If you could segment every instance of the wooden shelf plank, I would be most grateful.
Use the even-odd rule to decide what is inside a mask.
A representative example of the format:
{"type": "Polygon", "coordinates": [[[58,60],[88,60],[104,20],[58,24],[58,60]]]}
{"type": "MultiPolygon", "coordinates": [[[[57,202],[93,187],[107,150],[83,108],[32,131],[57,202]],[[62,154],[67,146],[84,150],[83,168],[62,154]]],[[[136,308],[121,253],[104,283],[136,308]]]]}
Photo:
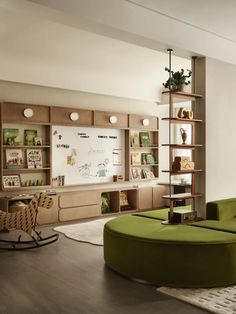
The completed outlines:
{"type": "Polygon", "coordinates": [[[167,95],[169,94],[177,98],[181,98],[185,99],[194,100],[203,98],[203,96],[199,94],[191,93],[182,92],[178,91],[166,91],[162,92],[163,95],[167,94],[167,95]]]}
{"type": "Polygon", "coordinates": [[[47,171],[51,169],[50,167],[46,167],[42,168],[28,168],[12,169],[3,169],[3,173],[5,174],[6,172],[6,174],[13,173],[21,173],[38,172],[47,171]]]}
{"type": "Polygon", "coordinates": [[[159,149],[159,147],[157,146],[140,146],[134,147],[136,146],[131,146],[130,149],[138,149],[142,150],[147,149],[159,149]]]}
{"type": "Polygon", "coordinates": [[[203,195],[199,193],[194,194],[188,193],[180,193],[178,194],[166,195],[162,196],[162,198],[171,200],[175,201],[173,200],[181,200],[190,199],[198,197],[200,197],[203,195]]]}
{"type": "Polygon", "coordinates": [[[23,148],[36,149],[45,148],[49,148],[52,146],[48,145],[40,145],[38,146],[34,145],[30,146],[26,145],[3,145],[3,148],[12,149],[23,148]]]}
{"type": "Polygon", "coordinates": [[[153,164],[143,164],[137,165],[139,164],[135,165],[132,164],[129,166],[134,167],[148,167],[152,166],[150,167],[155,166],[159,166],[159,164],[157,163],[153,164]]]}
{"type": "Polygon", "coordinates": [[[200,172],[203,170],[201,169],[195,169],[191,170],[180,170],[182,171],[178,170],[180,171],[166,170],[162,170],[162,172],[167,173],[173,174],[174,175],[189,174],[193,173],[200,172]]]}
{"type": "Polygon", "coordinates": [[[198,123],[202,123],[203,121],[204,120],[196,119],[187,119],[183,118],[171,117],[165,117],[167,118],[162,118],[162,120],[167,121],[169,121],[173,123],[186,124],[198,123]]]}
{"type": "Polygon", "coordinates": [[[201,144],[162,144],[162,146],[174,148],[179,149],[192,149],[204,146],[201,144]]]}

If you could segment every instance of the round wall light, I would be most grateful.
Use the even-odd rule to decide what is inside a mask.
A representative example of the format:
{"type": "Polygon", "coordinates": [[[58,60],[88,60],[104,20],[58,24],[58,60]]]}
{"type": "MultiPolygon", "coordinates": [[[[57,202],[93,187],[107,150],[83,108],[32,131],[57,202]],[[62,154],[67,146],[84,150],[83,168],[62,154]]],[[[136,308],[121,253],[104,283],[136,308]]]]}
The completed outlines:
{"type": "Polygon", "coordinates": [[[149,126],[149,122],[150,124],[149,119],[146,118],[142,120],[143,127],[144,126],[149,126]]]}
{"type": "Polygon", "coordinates": [[[111,116],[110,115],[109,120],[111,124],[116,124],[118,120],[119,119],[115,116],[111,116]]]}
{"type": "Polygon", "coordinates": [[[34,113],[33,109],[29,108],[25,108],[27,109],[24,109],[23,113],[24,117],[29,118],[33,117],[34,113]]]}
{"type": "Polygon", "coordinates": [[[79,120],[79,114],[77,112],[74,112],[70,113],[70,118],[72,121],[76,121],[79,120]]]}

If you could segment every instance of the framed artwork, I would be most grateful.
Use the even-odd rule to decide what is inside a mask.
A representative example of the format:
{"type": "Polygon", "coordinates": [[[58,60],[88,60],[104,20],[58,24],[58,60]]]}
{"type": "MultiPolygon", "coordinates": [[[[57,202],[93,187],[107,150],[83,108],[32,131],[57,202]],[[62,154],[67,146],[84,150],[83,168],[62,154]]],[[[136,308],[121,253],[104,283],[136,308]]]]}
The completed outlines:
{"type": "Polygon", "coordinates": [[[21,184],[19,175],[5,175],[7,176],[3,176],[3,187],[6,188],[17,188],[21,187],[21,184]]]}

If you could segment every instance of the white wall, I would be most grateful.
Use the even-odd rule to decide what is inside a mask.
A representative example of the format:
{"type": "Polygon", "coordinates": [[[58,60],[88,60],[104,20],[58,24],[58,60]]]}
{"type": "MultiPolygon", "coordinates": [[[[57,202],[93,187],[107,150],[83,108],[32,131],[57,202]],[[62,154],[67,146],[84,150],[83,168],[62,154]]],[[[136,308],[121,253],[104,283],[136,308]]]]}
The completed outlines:
{"type": "Polygon", "coordinates": [[[236,119],[236,103],[235,99],[236,83],[236,66],[230,65],[229,64],[212,59],[207,58],[206,61],[206,201],[231,198],[236,196],[236,119]]]}

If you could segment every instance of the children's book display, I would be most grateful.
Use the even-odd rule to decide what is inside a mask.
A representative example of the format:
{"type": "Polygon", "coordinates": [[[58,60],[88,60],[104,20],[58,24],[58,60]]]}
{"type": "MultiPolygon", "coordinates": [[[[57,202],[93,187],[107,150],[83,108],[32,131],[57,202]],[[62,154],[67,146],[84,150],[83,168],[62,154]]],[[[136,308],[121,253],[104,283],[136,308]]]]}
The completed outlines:
{"type": "Polygon", "coordinates": [[[139,132],[140,145],[144,147],[149,147],[151,146],[150,133],[148,132],[139,132]]]}
{"type": "Polygon", "coordinates": [[[25,130],[24,131],[24,141],[25,145],[30,146],[34,146],[35,144],[35,138],[37,138],[37,130],[31,129],[27,129],[25,130]]]}
{"type": "Polygon", "coordinates": [[[13,128],[4,128],[3,131],[3,144],[6,145],[16,145],[18,142],[17,138],[19,135],[19,129],[13,128]]]}
{"type": "Polygon", "coordinates": [[[30,168],[41,168],[43,167],[42,160],[42,151],[39,149],[27,149],[27,167],[30,168]]]}
{"type": "Polygon", "coordinates": [[[6,168],[11,169],[18,169],[23,168],[23,154],[21,149],[6,149],[6,168]]]}

